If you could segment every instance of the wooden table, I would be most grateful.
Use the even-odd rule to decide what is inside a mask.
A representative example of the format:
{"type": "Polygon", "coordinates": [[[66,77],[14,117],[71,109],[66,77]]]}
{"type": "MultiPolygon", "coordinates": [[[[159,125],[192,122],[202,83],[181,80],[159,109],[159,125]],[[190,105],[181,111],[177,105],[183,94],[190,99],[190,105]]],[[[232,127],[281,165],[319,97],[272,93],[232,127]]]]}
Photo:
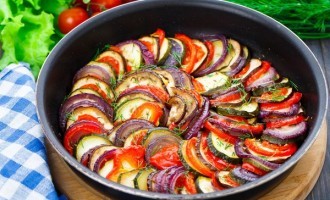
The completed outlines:
{"type": "MultiPolygon", "coordinates": [[[[323,200],[330,199],[330,151],[329,153],[330,147],[330,138],[328,135],[327,140],[327,148],[325,160],[323,168],[319,178],[313,189],[310,193],[306,199],[307,200],[323,200]]],[[[326,39],[328,40],[311,40],[305,41],[306,43],[314,53],[318,60],[325,73],[326,77],[328,81],[328,86],[329,88],[330,76],[330,39],[326,39]]],[[[328,108],[327,117],[327,124],[329,128],[330,126],[330,111],[328,108]]]]}

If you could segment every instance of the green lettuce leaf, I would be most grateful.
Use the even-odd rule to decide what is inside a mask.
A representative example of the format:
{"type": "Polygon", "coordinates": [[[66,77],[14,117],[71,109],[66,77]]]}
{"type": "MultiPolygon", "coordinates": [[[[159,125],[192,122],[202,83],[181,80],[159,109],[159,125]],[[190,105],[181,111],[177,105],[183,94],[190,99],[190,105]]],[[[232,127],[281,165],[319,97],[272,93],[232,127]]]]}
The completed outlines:
{"type": "Polygon", "coordinates": [[[6,67],[9,63],[16,63],[20,61],[26,62],[30,64],[33,73],[36,78],[44,61],[51,50],[54,46],[63,36],[59,31],[57,27],[57,18],[59,14],[71,4],[72,0],[0,0],[0,67],[0,71],[6,67]]]}

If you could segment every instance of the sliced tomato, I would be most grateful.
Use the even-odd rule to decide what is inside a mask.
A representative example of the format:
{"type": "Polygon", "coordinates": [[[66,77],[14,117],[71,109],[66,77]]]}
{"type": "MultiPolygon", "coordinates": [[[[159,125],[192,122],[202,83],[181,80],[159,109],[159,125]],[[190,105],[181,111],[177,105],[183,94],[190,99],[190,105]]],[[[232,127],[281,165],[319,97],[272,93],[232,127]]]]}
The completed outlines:
{"type": "Polygon", "coordinates": [[[293,105],[294,104],[298,103],[301,99],[302,97],[302,93],[298,92],[294,92],[289,98],[281,102],[277,103],[261,103],[260,105],[260,109],[263,110],[279,110],[285,108],[286,108],[293,105]]]}
{"type": "Polygon", "coordinates": [[[110,96],[109,94],[108,94],[97,85],[95,84],[85,84],[87,85],[83,85],[83,86],[79,88],[85,89],[89,89],[93,90],[99,94],[105,101],[111,104],[113,100],[110,96]]]}
{"type": "Polygon", "coordinates": [[[110,56],[104,56],[95,60],[98,62],[101,62],[109,64],[113,69],[117,76],[120,74],[122,74],[125,72],[121,71],[119,63],[116,59],[110,56]]]}
{"type": "Polygon", "coordinates": [[[219,184],[219,183],[215,174],[211,177],[211,182],[213,187],[218,191],[220,191],[226,189],[226,188],[219,184]]]}
{"type": "Polygon", "coordinates": [[[201,66],[196,70],[200,71],[206,69],[210,64],[212,61],[214,54],[214,47],[212,43],[213,42],[207,41],[204,42],[204,43],[206,46],[208,50],[208,54],[205,60],[201,66]]]}
{"type": "Polygon", "coordinates": [[[197,140],[199,139],[196,137],[192,137],[188,142],[186,147],[187,157],[189,160],[193,168],[200,173],[208,177],[211,177],[213,173],[208,167],[201,162],[197,155],[196,148],[197,140]]]}
{"type": "Polygon", "coordinates": [[[195,178],[193,174],[191,173],[183,173],[178,179],[175,186],[177,189],[178,187],[180,191],[181,190],[184,188],[188,194],[197,194],[197,191],[195,182],[195,178]]]}
{"type": "Polygon", "coordinates": [[[294,125],[299,123],[305,120],[305,117],[302,115],[297,115],[295,116],[284,118],[279,119],[281,120],[271,121],[266,123],[266,127],[271,129],[274,128],[279,128],[283,126],[285,126],[294,125]]]}
{"type": "Polygon", "coordinates": [[[269,143],[269,142],[264,140],[264,141],[257,140],[256,138],[246,138],[244,142],[247,148],[260,155],[265,156],[279,156],[277,157],[285,156],[289,156],[293,155],[296,151],[297,149],[297,145],[294,143],[289,143],[284,145],[280,145],[269,143]]]}
{"type": "Polygon", "coordinates": [[[166,146],[161,149],[155,154],[150,158],[150,164],[160,170],[161,170],[174,166],[182,166],[182,162],[180,160],[178,153],[179,146],[177,145],[168,145],[170,146],[166,146]]]}
{"type": "Polygon", "coordinates": [[[193,86],[196,92],[197,91],[199,93],[203,93],[205,91],[205,87],[198,81],[194,78],[192,77],[191,81],[192,81],[193,86]]]}
{"type": "MultiPolygon", "coordinates": [[[[135,134],[134,138],[132,140],[131,145],[142,145],[143,140],[145,135],[147,134],[148,130],[149,129],[141,129],[143,130],[138,130],[139,134],[135,134]]],[[[133,134],[136,132],[132,133],[133,134]]]]}
{"type": "MultiPolygon", "coordinates": [[[[97,118],[96,118],[92,116],[87,114],[82,114],[84,115],[79,115],[77,119],[76,118],[75,122],[80,121],[84,121],[82,120],[87,121],[92,121],[98,123],[100,123],[97,118]]],[[[69,118],[68,120],[70,120],[69,118]]]]}
{"type": "Polygon", "coordinates": [[[244,98],[246,94],[246,93],[239,91],[235,91],[237,92],[228,93],[220,96],[214,99],[210,100],[211,105],[215,105],[219,103],[229,103],[236,102],[244,98]]]}
{"type": "Polygon", "coordinates": [[[195,46],[193,43],[192,39],[184,34],[175,34],[175,38],[183,42],[184,46],[186,47],[185,52],[185,54],[183,58],[181,69],[186,72],[190,74],[192,72],[196,59],[197,51],[195,46]]]}
{"type": "Polygon", "coordinates": [[[263,76],[261,75],[264,75],[271,67],[270,63],[265,61],[262,61],[262,66],[254,73],[249,77],[248,78],[244,83],[244,85],[245,87],[250,85],[257,80],[263,76]]]}
{"type": "Polygon", "coordinates": [[[159,103],[153,102],[148,102],[144,103],[135,109],[131,117],[133,119],[143,119],[147,120],[151,122],[156,126],[160,125],[159,124],[159,121],[163,114],[163,110],[159,103]]]}
{"type": "Polygon", "coordinates": [[[242,165],[242,168],[247,170],[255,174],[262,176],[268,173],[268,172],[258,168],[253,165],[249,163],[244,162],[242,165]]]}
{"type": "Polygon", "coordinates": [[[114,158],[114,166],[112,170],[106,177],[106,178],[115,182],[117,182],[118,178],[121,173],[127,172],[135,169],[139,169],[145,167],[146,165],[145,158],[144,160],[145,154],[145,149],[143,146],[139,145],[134,145],[120,149],[118,149],[114,158]]]}
{"type": "Polygon", "coordinates": [[[157,87],[144,85],[138,85],[131,88],[126,89],[125,91],[131,91],[140,90],[145,91],[152,94],[157,97],[164,103],[166,103],[169,99],[169,94],[163,90],[157,87]]]}
{"type": "Polygon", "coordinates": [[[160,47],[163,43],[165,36],[165,31],[159,28],[157,28],[157,29],[153,34],[152,32],[151,36],[158,37],[159,41],[159,45],[160,47]]]}
{"type": "Polygon", "coordinates": [[[200,151],[203,151],[206,161],[208,162],[219,171],[224,170],[232,169],[236,167],[236,165],[231,164],[220,158],[214,155],[209,148],[207,142],[208,132],[202,132],[200,139],[200,151]]]}
{"type": "Polygon", "coordinates": [[[243,68],[240,72],[235,75],[234,74],[234,78],[237,78],[235,79],[240,78],[247,73],[250,68],[250,62],[248,62],[243,68]]]}
{"type": "Polygon", "coordinates": [[[73,151],[79,140],[84,136],[94,134],[104,134],[107,132],[103,129],[102,124],[91,121],[82,120],[76,122],[70,126],[70,127],[65,133],[63,141],[64,148],[72,155],[73,155],[73,151]]]}
{"type": "Polygon", "coordinates": [[[222,130],[221,129],[216,127],[210,123],[210,122],[206,120],[204,124],[204,127],[210,131],[214,133],[224,140],[224,141],[228,142],[232,144],[235,144],[237,140],[237,137],[231,135],[226,133],[222,130]]]}

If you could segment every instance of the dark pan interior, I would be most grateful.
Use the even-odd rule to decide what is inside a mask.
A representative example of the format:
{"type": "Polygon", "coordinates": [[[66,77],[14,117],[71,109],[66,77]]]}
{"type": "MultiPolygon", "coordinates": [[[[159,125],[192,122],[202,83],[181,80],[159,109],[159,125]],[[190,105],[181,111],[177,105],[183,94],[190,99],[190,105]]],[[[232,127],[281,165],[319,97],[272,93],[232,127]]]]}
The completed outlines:
{"type": "Polygon", "coordinates": [[[111,194],[125,195],[122,191],[143,197],[162,198],[180,198],[174,195],[169,196],[130,189],[108,181],[92,173],[72,158],[63,148],[59,137],[58,116],[58,110],[64,98],[69,92],[72,86],[72,79],[77,70],[82,67],[91,60],[97,51],[107,44],[115,44],[124,40],[133,39],[154,32],[158,27],[164,29],[169,37],[180,31],[192,37],[198,38],[205,34],[222,34],[235,39],[248,46],[254,57],[269,60],[281,75],[288,77],[295,83],[304,95],[302,103],[306,109],[307,114],[311,117],[309,135],[298,152],[279,169],[255,182],[235,189],[231,189],[224,192],[180,197],[186,199],[205,199],[219,197],[235,198],[253,187],[255,191],[251,197],[255,197],[265,192],[279,182],[287,171],[294,165],[315,139],[326,112],[327,106],[327,90],[323,73],[318,63],[306,45],[286,28],[268,17],[249,9],[226,2],[218,1],[193,1],[179,0],[155,1],[149,0],[130,4],[107,11],[91,19],[64,37],[51,53],[45,63],[39,77],[37,88],[37,95],[38,113],[46,135],[54,147],[83,179],[90,182],[96,188],[111,194]],[[108,187],[113,188],[104,190],[108,187]]]}

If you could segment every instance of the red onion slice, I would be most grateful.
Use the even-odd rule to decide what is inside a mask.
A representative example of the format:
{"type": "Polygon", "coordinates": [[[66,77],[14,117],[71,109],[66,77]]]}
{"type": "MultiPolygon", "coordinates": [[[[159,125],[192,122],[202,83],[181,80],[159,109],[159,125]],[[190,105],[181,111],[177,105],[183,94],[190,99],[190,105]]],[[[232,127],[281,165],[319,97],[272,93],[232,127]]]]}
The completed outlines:
{"type": "Polygon", "coordinates": [[[279,128],[268,129],[270,128],[265,129],[263,133],[267,135],[285,140],[287,139],[291,139],[296,138],[304,134],[307,130],[307,122],[304,121],[297,124],[288,126],[284,126],[279,128]]]}
{"type": "Polygon", "coordinates": [[[209,100],[205,97],[203,97],[203,103],[202,110],[200,114],[201,115],[196,115],[190,123],[188,128],[186,132],[184,134],[184,139],[190,139],[197,136],[199,131],[204,123],[204,122],[209,115],[209,110],[210,104],[209,100]]]}
{"type": "Polygon", "coordinates": [[[251,182],[256,180],[261,177],[260,176],[253,173],[249,171],[244,169],[241,167],[237,167],[233,169],[230,173],[235,177],[236,177],[241,180],[245,182],[245,183],[247,182],[251,182]]]}
{"type": "Polygon", "coordinates": [[[274,170],[280,167],[281,165],[282,164],[274,163],[270,162],[263,159],[259,157],[253,155],[248,152],[245,151],[244,141],[240,140],[238,140],[235,145],[235,147],[234,145],[235,151],[238,157],[243,158],[249,158],[266,166],[272,170],[274,170]]]}
{"type": "Polygon", "coordinates": [[[251,84],[246,87],[246,90],[249,91],[250,91],[256,88],[260,87],[264,87],[276,83],[273,81],[277,79],[275,78],[280,76],[278,74],[275,69],[276,68],[270,67],[268,71],[261,77],[251,84]]]}
{"type": "Polygon", "coordinates": [[[278,110],[260,110],[259,117],[259,118],[263,118],[271,116],[280,117],[284,117],[291,116],[295,115],[299,113],[300,105],[298,102],[297,104],[293,104],[293,105],[287,108],[282,109],[278,110]]]}
{"type": "Polygon", "coordinates": [[[142,129],[149,129],[154,127],[154,125],[150,122],[146,120],[140,119],[131,119],[126,121],[122,124],[120,126],[116,131],[114,143],[114,145],[121,147],[124,146],[124,143],[128,136],[135,131],[142,129]]]}
{"type": "Polygon", "coordinates": [[[79,107],[91,107],[91,106],[96,108],[103,112],[108,118],[110,122],[113,122],[113,108],[101,98],[93,94],[89,94],[86,93],[82,94],[78,94],[71,97],[66,100],[61,106],[59,113],[59,122],[60,128],[64,133],[65,129],[67,120],[69,114],[73,112],[73,110],[79,107]]]}
{"type": "Polygon", "coordinates": [[[109,83],[109,82],[111,78],[110,74],[104,69],[103,68],[96,65],[86,65],[78,71],[75,75],[73,79],[73,83],[74,83],[78,80],[84,77],[91,76],[96,78],[107,83],[109,83]]]}

